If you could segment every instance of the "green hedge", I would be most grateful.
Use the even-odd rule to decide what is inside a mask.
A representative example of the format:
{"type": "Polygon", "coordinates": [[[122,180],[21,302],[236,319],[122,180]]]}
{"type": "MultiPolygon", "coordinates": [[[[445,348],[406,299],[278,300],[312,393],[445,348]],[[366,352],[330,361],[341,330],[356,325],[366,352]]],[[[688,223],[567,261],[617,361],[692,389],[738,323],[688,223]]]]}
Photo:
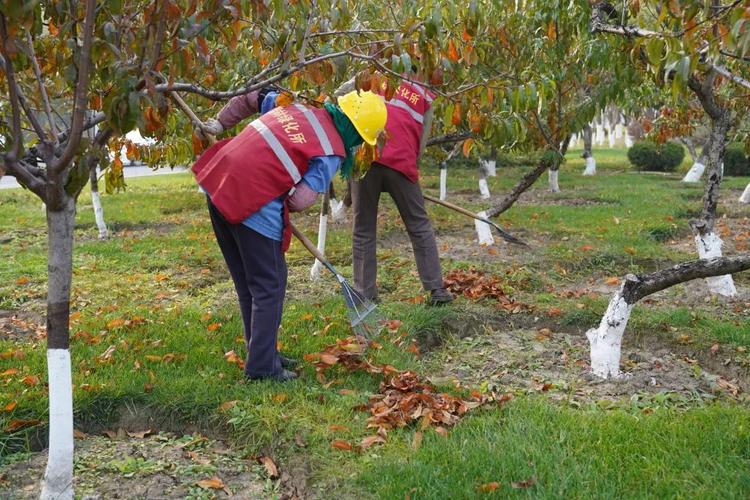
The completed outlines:
{"type": "Polygon", "coordinates": [[[746,155],[744,145],[740,143],[733,143],[727,146],[724,157],[724,176],[750,176],[750,158],[746,155]]]}
{"type": "Polygon", "coordinates": [[[685,154],[684,148],[678,144],[669,142],[662,144],[657,144],[651,141],[642,141],[633,145],[628,151],[627,155],[630,163],[640,170],[652,171],[671,172],[675,170],[683,161],[685,154]]]}

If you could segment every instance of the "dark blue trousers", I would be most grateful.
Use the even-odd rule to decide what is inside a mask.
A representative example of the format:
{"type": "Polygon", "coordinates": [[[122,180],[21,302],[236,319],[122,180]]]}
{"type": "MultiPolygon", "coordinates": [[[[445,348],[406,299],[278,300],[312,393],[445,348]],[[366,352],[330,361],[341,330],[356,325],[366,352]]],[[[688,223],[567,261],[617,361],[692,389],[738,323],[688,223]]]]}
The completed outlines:
{"type": "Polygon", "coordinates": [[[266,237],[242,224],[229,224],[209,199],[208,204],[211,221],[218,243],[234,283],[239,302],[244,328],[245,339],[248,352],[245,365],[245,375],[253,378],[273,375],[283,372],[277,349],[277,333],[280,325],[287,281],[287,266],[281,246],[281,242],[266,237]]]}

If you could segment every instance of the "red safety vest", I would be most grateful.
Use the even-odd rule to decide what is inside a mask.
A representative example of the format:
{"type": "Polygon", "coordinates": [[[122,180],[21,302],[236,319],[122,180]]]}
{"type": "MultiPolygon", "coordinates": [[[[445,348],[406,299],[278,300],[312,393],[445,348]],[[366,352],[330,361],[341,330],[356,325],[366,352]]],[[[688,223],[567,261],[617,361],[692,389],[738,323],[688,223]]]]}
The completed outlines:
{"type": "Polygon", "coordinates": [[[377,162],[402,173],[413,182],[418,182],[418,174],[417,163],[425,113],[429,110],[435,96],[428,90],[418,85],[403,80],[391,100],[386,102],[387,112],[387,121],[385,127],[387,135],[387,140],[377,162]]]}
{"type": "MultiPolygon", "coordinates": [[[[323,109],[309,108],[299,103],[275,108],[252,122],[238,136],[218,142],[205,151],[192,168],[198,183],[210,196],[213,204],[230,224],[239,224],[269,202],[285,194],[300,181],[307,170],[310,158],[321,156],[346,156],[343,143],[328,112],[323,109]]],[[[283,250],[287,250],[291,237],[291,230],[288,218],[288,208],[285,202],[283,250]]]]}

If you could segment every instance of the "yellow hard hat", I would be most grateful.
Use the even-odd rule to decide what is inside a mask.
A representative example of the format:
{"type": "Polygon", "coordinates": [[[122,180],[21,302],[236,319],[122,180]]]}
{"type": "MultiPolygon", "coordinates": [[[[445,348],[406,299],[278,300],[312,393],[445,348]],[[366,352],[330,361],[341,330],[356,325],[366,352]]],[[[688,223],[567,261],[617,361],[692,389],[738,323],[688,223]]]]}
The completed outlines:
{"type": "Polygon", "coordinates": [[[356,129],[365,142],[371,145],[375,145],[379,134],[383,131],[387,118],[387,110],[383,99],[381,96],[370,91],[352,91],[338,98],[338,104],[345,115],[349,118],[356,129]]]}

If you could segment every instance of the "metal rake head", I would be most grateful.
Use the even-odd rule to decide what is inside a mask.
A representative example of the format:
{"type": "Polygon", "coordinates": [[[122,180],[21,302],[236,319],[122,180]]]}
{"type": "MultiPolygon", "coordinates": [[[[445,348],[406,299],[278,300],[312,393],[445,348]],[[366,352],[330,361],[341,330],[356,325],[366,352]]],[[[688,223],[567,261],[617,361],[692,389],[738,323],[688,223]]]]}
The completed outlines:
{"type": "Polygon", "coordinates": [[[343,295],[348,309],[351,326],[355,334],[363,336],[368,339],[377,334],[378,317],[375,304],[371,301],[359,293],[344,280],[340,280],[343,295]]]}

